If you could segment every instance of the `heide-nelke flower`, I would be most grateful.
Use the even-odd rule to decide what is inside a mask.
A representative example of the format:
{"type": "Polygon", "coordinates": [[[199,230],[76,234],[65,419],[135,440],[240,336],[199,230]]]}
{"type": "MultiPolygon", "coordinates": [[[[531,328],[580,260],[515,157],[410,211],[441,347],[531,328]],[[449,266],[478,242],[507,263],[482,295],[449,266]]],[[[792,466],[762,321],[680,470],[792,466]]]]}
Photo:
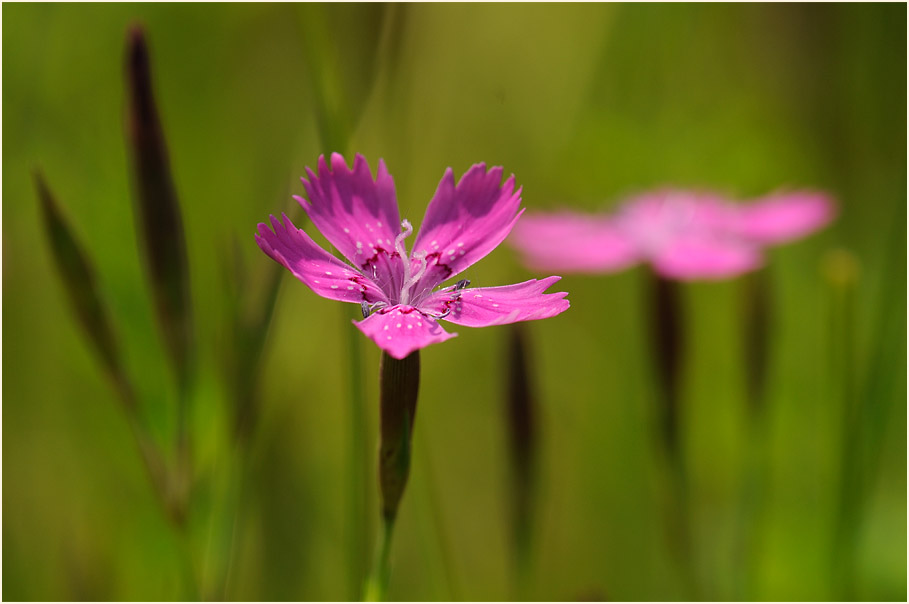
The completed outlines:
{"type": "Polygon", "coordinates": [[[795,192],[767,197],[750,204],[731,203],[717,195],[684,191],[664,190],[635,197],[624,204],[612,215],[568,212],[528,215],[514,230],[510,243],[521,252],[526,263],[535,269],[593,273],[616,272],[642,262],[649,262],[656,273],[666,278],[680,280],[725,279],[756,269],[763,264],[763,247],[796,239],[826,225],[834,215],[834,205],[823,193],[795,192]]]}
{"type": "Polygon", "coordinates": [[[443,319],[462,326],[480,327],[553,317],[570,307],[565,292],[545,294],[545,290],[561,278],[556,276],[506,286],[470,288],[466,279],[438,289],[443,282],[453,278],[495,249],[508,236],[520,215],[520,189],[516,190],[513,175],[502,185],[502,167],[487,170],[484,163],[472,166],[456,185],[452,169],[447,169],[427,209],[419,232],[409,253],[404,241],[414,232],[410,221],[400,220],[393,181],[381,159],[374,180],[365,159],[358,153],[351,171],[340,154],[332,154],[330,168],[323,155],[318,162],[318,174],[307,168],[308,178],[302,178],[307,198],[296,197],[314,225],[348,262],[342,261],[318,246],[303,230],[297,229],[285,215],[282,223],[271,215],[271,227],[259,223],[256,240],[260,248],[320,296],[361,305],[365,319],[354,324],[393,358],[402,359],[416,350],[458,335],[444,331],[437,321],[443,319]]]}

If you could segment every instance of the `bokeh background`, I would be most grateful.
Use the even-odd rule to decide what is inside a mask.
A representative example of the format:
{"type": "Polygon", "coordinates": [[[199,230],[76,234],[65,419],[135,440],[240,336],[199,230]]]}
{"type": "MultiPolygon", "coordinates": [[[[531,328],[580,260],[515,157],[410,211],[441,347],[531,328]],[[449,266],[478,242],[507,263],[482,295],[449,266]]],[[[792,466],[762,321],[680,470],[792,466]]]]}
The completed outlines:
{"type": "MultiPolygon", "coordinates": [[[[327,600],[351,598],[350,437],[350,307],[319,298],[289,276],[284,277],[265,347],[258,422],[243,454],[231,455],[224,354],[236,291],[229,286],[236,249],[257,287],[271,266],[251,237],[258,222],[289,207],[305,168],[333,147],[386,161],[395,181],[403,216],[418,222],[446,166],[460,173],[477,161],[503,166],[522,184],[527,209],[607,209],[627,194],[660,185],[707,187],[748,198],[786,186],[826,189],[839,200],[839,219],[822,233],[771,253],[766,275],[772,304],[761,508],[747,565],[751,585],[741,592],[745,564],[738,547],[742,483],[751,445],[743,363],[743,280],[684,286],[683,436],[690,487],[691,556],[702,598],[906,600],[906,5],[766,5],[213,5],[3,5],[3,598],[18,600],[187,599],[181,559],[205,580],[219,504],[213,477],[241,457],[245,474],[225,598],[327,600]],[[153,433],[163,442],[173,435],[174,395],[137,244],[124,131],[124,54],[127,28],[144,23],[151,48],[153,76],[184,218],[200,366],[192,426],[197,491],[188,549],[164,516],[146,479],[123,413],[71,311],[50,254],[31,177],[40,167],[93,262],[153,433]],[[861,434],[855,488],[861,494],[848,587],[840,579],[843,541],[836,538],[844,472],[843,447],[853,433],[861,434]],[[860,421],[844,421],[846,404],[873,410],[860,421]]],[[[460,338],[425,350],[412,473],[395,537],[390,597],[397,599],[576,599],[661,600],[687,597],[667,547],[660,503],[661,463],[654,442],[654,376],[646,336],[650,315],[643,269],[612,276],[563,278],[573,308],[558,318],[527,325],[540,412],[540,473],[530,591],[516,592],[509,537],[509,473],[503,399],[508,328],[459,329],[460,338]]],[[[505,245],[465,274],[477,285],[512,283],[532,276],[505,245]]],[[[378,350],[364,339],[361,351],[369,427],[365,452],[375,456],[378,350]]],[[[369,543],[377,525],[375,482],[369,473],[369,543]]]]}

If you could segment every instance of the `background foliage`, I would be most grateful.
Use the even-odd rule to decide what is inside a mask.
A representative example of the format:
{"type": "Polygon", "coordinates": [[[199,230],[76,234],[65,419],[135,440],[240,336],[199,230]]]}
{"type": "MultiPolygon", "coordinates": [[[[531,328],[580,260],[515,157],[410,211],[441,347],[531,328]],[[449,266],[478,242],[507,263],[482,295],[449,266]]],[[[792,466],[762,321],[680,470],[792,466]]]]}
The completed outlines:
{"type": "MultiPolygon", "coordinates": [[[[829,189],[840,201],[840,219],[823,233],[772,253],[768,274],[774,308],[768,390],[767,483],[757,545],[754,596],[760,599],[840,599],[830,564],[842,463],[844,376],[831,355],[844,338],[825,264],[830,249],[847,250],[856,260],[854,339],[846,365],[862,400],[873,400],[877,430],[859,460],[864,506],[858,529],[855,595],[862,599],[903,600],[906,596],[906,5],[403,5],[393,6],[7,4],[3,8],[3,593],[4,599],[182,599],[178,545],[155,502],[116,400],[71,315],[43,233],[30,173],[40,166],[94,263],[153,430],[162,439],[174,430],[174,398],[136,243],[124,133],[123,58],[127,27],[138,20],[147,27],[155,86],[183,211],[202,366],[193,423],[197,475],[203,486],[228,457],[222,355],[233,292],[226,284],[235,237],[248,271],[264,280],[270,264],[252,241],[256,223],[286,208],[302,188],[297,180],[336,137],[350,136],[349,151],[386,161],[395,179],[403,216],[418,221],[446,166],[460,174],[474,162],[502,165],[517,176],[528,209],[608,207],[627,193],[665,184],[715,188],[740,196],[756,196],[786,185],[829,189]],[[347,132],[328,131],[317,120],[319,106],[337,108],[333,124],[347,132]]],[[[606,277],[564,277],[573,308],[561,317],[529,326],[541,408],[541,474],[533,598],[674,599],[680,594],[660,524],[652,419],[653,377],[645,339],[648,312],[642,270],[606,277]]],[[[254,435],[227,597],[245,599],[345,599],[346,585],[347,334],[340,329],[350,309],[320,298],[285,276],[267,343],[261,419],[254,435]]],[[[507,465],[503,402],[505,329],[461,330],[458,339],[425,351],[412,480],[401,510],[390,596],[397,599],[502,599],[514,595],[507,542],[507,465]]],[[[741,326],[743,281],[685,286],[684,446],[692,483],[695,564],[706,598],[734,599],[741,566],[734,544],[747,436],[741,326]]],[[[503,247],[470,271],[473,284],[493,285],[531,276],[503,247]]],[[[377,348],[364,345],[367,401],[376,401],[377,348]]],[[[194,511],[204,528],[205,505],[194,511]]]]}

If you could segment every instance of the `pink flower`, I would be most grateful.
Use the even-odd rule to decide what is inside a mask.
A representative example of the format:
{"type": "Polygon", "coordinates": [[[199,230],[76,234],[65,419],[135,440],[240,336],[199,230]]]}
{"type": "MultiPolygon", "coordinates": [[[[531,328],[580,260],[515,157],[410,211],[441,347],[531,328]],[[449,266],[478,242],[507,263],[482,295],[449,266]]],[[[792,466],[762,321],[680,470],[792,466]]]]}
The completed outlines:
{"type": "Polygon", "coordinates": [[[331,155],[331,169],[323,156],[319,158],[317,176],[310,168],[302,181],[309,200],[295,196],[314,225],[351,264],[345,263],[318,246],[304,231],[297,229],[285,215],[283,224],[271,215],[271,226],[259,224],[256,240],[261,249],[321,297],[362,305],[364,320],[354,324],[393,358],[402,359],[414,351],[458,335],[444,331],[437,321],[441,319],[463,326],[480,327],[553,317],[570,307],[565,293],[543,294],[560,276],[499,287],[469,288],[467,279],[438,290],[440,283],[460,273],[492,251],[505,239],[520,216],[520,188],[515,192],[513,175],[502,185],[502,167],[494,167],[487,172],[485,164],[475,164],[456,184],[451,168],[446,171],[427,210],[409,255],[403,242],[414,231],[409,221],[400,221],[393,180],[380,159],[375,180],[365,159],[358,153],[351,171],[340,154],[331,155]]]}
{"type": "Polygon", "coordinates": [[[785,242],[805,235],[827,224],[833,218],[833,204],[821,193],[798,192],[768,197],[751,204],[732,204],[716,195],[679,191],[661,191],[640,196],[625,203],[613,216],[585,215],[568,212],[546,215],[527,216],[515,229],[510,241],[522,254],[527,264],[538,269],[598,273],[619,271],[641,262],[649,262],[660,276],[678,280],[719,279],[732,277],[759,267],[763,261],[762,246],[785,242]]]}

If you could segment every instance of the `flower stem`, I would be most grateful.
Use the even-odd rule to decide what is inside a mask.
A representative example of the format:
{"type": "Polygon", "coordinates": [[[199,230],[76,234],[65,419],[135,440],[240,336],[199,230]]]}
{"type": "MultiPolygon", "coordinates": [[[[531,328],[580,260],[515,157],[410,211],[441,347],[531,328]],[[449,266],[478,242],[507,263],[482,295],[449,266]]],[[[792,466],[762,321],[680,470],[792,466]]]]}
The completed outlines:
{"type": "Polygon", "coordinates": [[[372,574],[367,580],[363,600],[370,602],[380,602],[385,601],[390,577],[390,570],[389,557],[395,522],[395,518],[384,517],[383,523],[374,566],[372,574]]]}
{"type": "Polygon", "coordinates": [[[697,599],[697,583],[690,525],[688,493],[689,484],[681,437],[680,423],[681,409],[681,356],[684,345],[684,332],[681,317],[680,291],[677,284],[656,274],[652,274],[652,323],[651,342],[659,391],[657,412],[661,441],[661,446],[667,473],[667,488],[663,495],[668,542],[671,554],[678,567],[688,599],[697,599]]]}
{"type": "Polygon", "coordinates": [[[412,428],[415,415],[419,382],[420,364],[419,353],[417,350],[399,361],[383,351],[380,369],[380,437],[379,476],[382,501],[382,515],[386,522],[394,519],[409,476],[412,428]]]}
{"type": "Polygon", "coordinates": [[[508,371],[506,423],[510,448],[511,490],[512,550],[514,569],[514,585],[516,600],[530,600],[532,572],[532,529],[536,503],[537,453],[537,404],[534,395],[535,391],[529,359],[527,336],[524,326],[519,323],[510,327],[507,355],[508,361],[508,371]]]}
{"type": "Polygon", "coordinates": [[[764,495],[767,485],[767,457],[768,411],[765,399],[772,319],[769,280],[766,268],[746,276],[744,283],[743,332],[747,406],[745,455],[738,512],[736,556],[737,574],[735,600],[753,600],[758,564],[757,553],[764,509],[764,495]]]}
{"type": "Polygon", "coordinates": [[[679,457],[681,453],[679,422],[680,410],[680,372],[683,332],[680,315],[679,289],[676,283],[656,275],[653,284],[653,316],[652,347],[660,393],[659,420],[663,445],[667,454],[673,458],[679,457]]]}
{"type": "Polygon", "coordinates": [[[396,359],[383,351],[380,366],[380,430],[379,479],[383,528],[376,563],[371,576],[367,582],[364,597],[368,600],[384,600],[390,575],[389,556],[392,535],[400,501],[409,475],[411,452],[411,437],[419,387],[420,360],[419,352],[415,351],[403,359],[396,359]]]}

